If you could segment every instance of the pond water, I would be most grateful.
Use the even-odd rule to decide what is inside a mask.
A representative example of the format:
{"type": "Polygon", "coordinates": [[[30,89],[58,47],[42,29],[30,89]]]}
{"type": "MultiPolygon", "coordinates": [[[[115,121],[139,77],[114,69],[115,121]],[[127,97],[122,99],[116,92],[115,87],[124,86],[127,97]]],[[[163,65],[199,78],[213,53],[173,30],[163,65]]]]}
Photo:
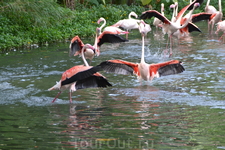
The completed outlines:
{"type": "MultiPolygon", "coordinates": [[[[109,88],[87,89],[79,90],[73,93],[73,103],[69,103],[68,91],[62,93],[55,103],[51,103],[58,91],[47,91],[47,89],[54,85],[61,77],[62,72],[75,65],[83,64],[81,58],[68,56],[68,50],[69,43],[57,43],[47,46],[30,49],[25,49],[7,53],[0,56],[0,113],[0,149],[121,149],[221,149],[225,149],[225,52],[224,43],[218,40],[218,35],[208,35],[206,22],[201,22],[197,24],[201,29],[203,33],[191,33],[190,37],[185,39],[175,40],[173,47],[173,55],[169,58],[165,52],[167,37],[156,33],[155,29],[147,35],[145,44],[146,56],[146,62],[151,63],[157,63],[174,59],[182,60],[185,70],[183,73],[154,79],[151,83],[147,82],[140,83],[135,76],[128,76],[109,74],[102,72],[113,86],[109,88]]],[[[92,65],[96,65],[103,61],[111,59],[121,59],[134,62],[139,62],[141,53],[141,37],[137,31],[132,31],[129,37],[129,42],[118,44],[106,44],[101,47],[101,55],[92,61],[92,65]]],[[[93,39],[86,39],[86,40],[93,44],[93,39]]]]}

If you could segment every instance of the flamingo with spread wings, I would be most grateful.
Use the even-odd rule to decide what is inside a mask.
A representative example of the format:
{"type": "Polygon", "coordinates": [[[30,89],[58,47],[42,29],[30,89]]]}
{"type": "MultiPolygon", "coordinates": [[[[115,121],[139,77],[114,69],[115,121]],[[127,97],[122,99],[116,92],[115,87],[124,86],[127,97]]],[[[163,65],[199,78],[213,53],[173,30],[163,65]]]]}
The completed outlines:
{"type": "Polygon", "coordinates": [[[180,73],[184,71],[184,69],[181,62],[177,60],[173,60],[161,63],[155,64],[148,64],[145,62],[144,55],[144,39],[145,35],[149,32],[148,27],[146,31],[146,29],[145,24],[142,24],[142,22],[139,26],[139,30],[142,36],[142,45],[141,62],[139,63],[135,63],[122,60],[109,60],[102,62],[102,63],[98,65],[101,66],[103,70],[110,73],[114,73],[126,75],[131,75],[135,74],[138,78],[138,79],[143,80],[150,81],[155,77],[165,76],[167,75],[176,74],[180,73]]]}
{"type": "Polygon", "coordinates": [[[55,82],[57,83],[52,87],[48,89],[49,91],[54,90],[59,90],[59,92],[53,100],[52,103],[56,100],[63,90],[69,89],[69,94],[70,104],[72,101],[72,92],[73,92],[79,89],[91,88],[100,87],[105,87],[112,86],[105,77],[101,75],[101,74],[97,72],[102,70],[101,66],[94,66],[96,67],[89,66],[85,58],[83,53],[86,48],[94,50],[94,47],[89,44],[85,44],[82,48],[82,53],[81,51],[83,61],[85,65],[78,65],[71,68],[67,70],[63,73],[59,82],[55,82]]]}
{"type": "MultiPolygon", "coordinates": [[[[99,50],[101,45],[105,43],[114,43],[127,42],[128,40],[120,36],[119,35],[109,31],[105,31],[98,36],[97,37],[98,29],[97,27],[96,31],[94,47],[96,49],[92,49],[88,48],[84,49],[84,56],[86,59],[90,59],[90,64],[95,55],[98,56],[100,55],[100,50],[99,50]]],[[[79,55],[82,56],[81,52],[84,45],[84,44],[80,38],[78,37],[80,36],[76,36],[71,40],[70,47],[70,53],[69,51],[70,56],[75,56],[79,55]]]]}

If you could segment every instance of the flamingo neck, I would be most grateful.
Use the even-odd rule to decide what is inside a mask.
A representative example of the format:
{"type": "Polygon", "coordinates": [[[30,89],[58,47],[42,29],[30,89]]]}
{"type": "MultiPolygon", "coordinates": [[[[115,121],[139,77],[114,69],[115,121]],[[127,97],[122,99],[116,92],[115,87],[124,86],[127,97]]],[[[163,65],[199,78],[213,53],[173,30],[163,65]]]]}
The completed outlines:
{"type": "Polygon", "coordinates": [[[164,17],[164,5],[161,5],[161,13],[164,17]]]}
{"type": "Polygon", "coordinates": [[[189,12],[186,16],[187,18],[185,22],[183,23],[185,24],[183,24],[178,28],[181,29],[187,26],[188,24],[191,20],[191,16],[193,12],[196,7],[193,7],[193,9],[189,11],[189,12]]]}
{"type": "Polygon", "coordinates": [[[172,21],[176,20],[175,19],[175,9],[177,8],[173,8],[173,12],[171,20],[172,21]]]}
{"type": "Polygon", "coordinates": [[[209,6],[210,0],[208,0],[206,6],[209,6]]]}
{"type": "Polygon", "coordinates": [[[132,16],[131,18],[132,14],[131,12],[128,17],[130,19],[132,19],[132,16]]]}
{"type": "Polygon", "coordinates": [[[144,54],[145,54],[144,47],[145,46],[144,43],[144,34],[142,32],[142,52],[141,59],[141,63],[145,63],[144,54]]]}
{"type": "Polygon", "coordinates": [[[100,33],[102,29],[106,24],[106,20],[104,19],[103,19],[103,23],[99,29],[100,29],[100,33]]]}
{"type": "Polygon", "coordinates": [[[81,51],[81,54],[83,61],[85,65],[85,66],[89,66],[89,65],[84,56],[84,49],[88,48],[87,47],[86,45],[84,46],[83,47],[81,51]]]}
{"type": "Polygon", "coordinates": [[[177,5],[175,9],[175,18],[178,14],[178,2],[177,5]]]}
{"type": "Polygon", "coordinates": [[[221,0],[219,0],[218,5],[219,3],[219,11],[222,12],[221,0]]]}
{"type": "Polygon", "coordinates": [[[98,32],[96,28],[96,32],[94,45],[95,50],[97,50],[98,37],[98,32]]]}
{"type": "Polygon", "coordinates": [[[132,16],[136,18],[137,18],[136,14],[133,12],[131,12],[130,14],[129,12],[128,19],[133,19],[132,16]]]}

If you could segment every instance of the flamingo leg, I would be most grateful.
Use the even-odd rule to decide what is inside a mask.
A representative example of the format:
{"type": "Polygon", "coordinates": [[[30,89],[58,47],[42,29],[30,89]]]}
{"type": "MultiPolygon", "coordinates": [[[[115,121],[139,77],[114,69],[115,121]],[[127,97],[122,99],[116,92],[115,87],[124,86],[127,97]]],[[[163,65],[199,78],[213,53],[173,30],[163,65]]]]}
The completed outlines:
{"type": "Polygon", "coordinates": [[[168,49],[168,47],[170,40],[170,36],[168,36],[167,42],[166,49],[168,49]]]}
{"type": "Polygon", "coordinates": [[[208,20],[208,33],[210,33],[210,22],[208,20]]]}
{"type": "Polygon", "coordinates": [[[71,104],[72,102],[72,92],[69,92],[70,102],[71,104]]]}
{"type": "MultiPolygon", "coordinates": [[[[126,34],[126,39],[128,39],[128,34],[126,34]]],[[[127,31],[128,33],[128,30],[127,31]]]]}
{"type": "Polygon", "coordinates": [[[214,22],[212,22],[211,27],[211,34],[213,34],[214,22]]]}
{"type": "Polygon", "coordinates": [[[173,44],[172,35],[170,35],[170,52],[169,57],[173,56],[172,55],[172,46],[173,44]]]}
{"type": "Polygon", "coordinates": [[[61,93],[61,91],[59,92],[58,93],[54,99],[52,101],[53,104],[55,101],[61,93]]]}
{"type": "Polygon", "coordinates": [[[222,39],[225,34],[224,32],[221,37],[220,36],[219,41],[222,39]]]}

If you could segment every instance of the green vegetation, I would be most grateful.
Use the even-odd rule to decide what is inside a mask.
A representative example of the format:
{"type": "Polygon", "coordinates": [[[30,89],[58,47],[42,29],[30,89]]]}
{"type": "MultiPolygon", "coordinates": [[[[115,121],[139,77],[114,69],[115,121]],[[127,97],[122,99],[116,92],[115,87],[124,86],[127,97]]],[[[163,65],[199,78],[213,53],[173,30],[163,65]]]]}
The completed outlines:
{"type": "Polygon", "coordinates": [[[70,40],[73,36],[78,35],[82,37],[93,36],[95,32],[95,28],[98,26],[97,21],[101,16],[107,19],[107,26],[122,18],[127,18],[129,12],[133,10],[140,14],[145,9],[141,6],[114,5],[105,5],[99,4],[98,6],[94,5],[92,7],[85,5],[76,5],[77,9],[71,11],[69,8],[62,7],[57,3],[50,0],[42,0],[38,1],[34,0],[24,1],[20,0],[20,1],[15,0],[14,2],[4,3],[0,3],[0,30],[1,34],[0,41],[0,50],[3,51],[12,49],[24,46],[30,46],[33,44],[42,44],[52,42],[70,40]]]}
{"type": "MultiPolygon", "coordinates": [[[[163,0],[151,1],[150,5],[144,7],[141,0],[133,1],[131,5],[127,6],[126,1],[120,1],[120,3],[115,0],[114,1],[110,0],[70,0],[75,3],[71,4],[65,3],[69,1],[61,0],[6,0],[1,0],[0,3],[0,51],[7,51],[15,48],[24,47],[24,46],[29,47],[34,44],[39,44],[37,45],[53,42],[61,42],[65,41],[70,40],[73,36],[78,35],[81,37],[87,37],[94,36],[95,28],[99,25],[95,22],[101,17],[104,17],[107,21],[107,25],[110,25],[121,19],[127,18],[128,14],[133,11],[140,15],[144,11],[150,8],[154,8],[159,11],[161,2],[165,3],[166,13],[167,16],[171,16],[171,10],[169,10],[169,5],[174,2],[171,0],[163,0]]],[[[186,5],[190,2],[186,0],[183,1],[182,5],[186,5]]],[[[179,8],[182,8],[181,4],[179,8]]]]}

